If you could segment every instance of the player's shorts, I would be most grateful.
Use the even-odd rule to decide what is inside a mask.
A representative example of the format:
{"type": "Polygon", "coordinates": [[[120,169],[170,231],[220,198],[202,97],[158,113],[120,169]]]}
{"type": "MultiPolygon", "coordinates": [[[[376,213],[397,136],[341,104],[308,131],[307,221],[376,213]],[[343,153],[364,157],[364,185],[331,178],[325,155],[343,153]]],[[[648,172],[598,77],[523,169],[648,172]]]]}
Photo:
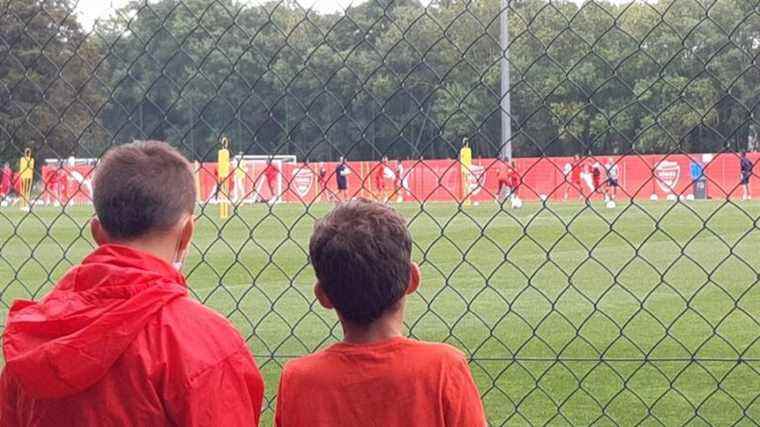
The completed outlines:
{"type": "Polygon", "coordinates": [[[375,186],[377,190],[381,190],[381,191],[385,189],[385,181],[383,180],[376,180],[375,182],[375,186]]]}
{"type": "Polygon", "coordinates": [[[345,179],[341,180],[338,180],[337,183],[338,190],[347,190],[347,180],[345,179]]]}
{"type": "Polygon", "coordinates": [[[743,185],[748,185],[751,177],[751,174],[742,174],[740,184],[743,185]]]}
{"type": "Polygon", "coordinates": [[[619,184],[618,179],[612,178],[608,178],[607,183],[608,186],[613,187],[619,187],[619,184]]]}

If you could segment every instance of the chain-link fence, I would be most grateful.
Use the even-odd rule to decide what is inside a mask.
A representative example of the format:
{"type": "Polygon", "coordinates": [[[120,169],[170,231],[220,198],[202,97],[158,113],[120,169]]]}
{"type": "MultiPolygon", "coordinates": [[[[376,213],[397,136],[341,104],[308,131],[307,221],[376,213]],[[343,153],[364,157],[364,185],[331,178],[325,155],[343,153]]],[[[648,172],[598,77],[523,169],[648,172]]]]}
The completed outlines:
{"type": "Polygon", "coordinates": [[[491,424],[665,424],[757,425],[760,421],[760,229],[760,206],[752,202],[758,126],[756,111],[760,97],[760,8],[750,0],[614,2],[369,0],[349,6],[318,0],[310,10],[293,1],[191,0],[130,1],[106,15],[97,1],[0,0],[0,159],[5,165],[0,183],[0,301],[5,312],[14,298],[41,298],[64,272],[93,247],[88,233],[90,177],[97,158],[110,146],[136,139],[162,139],[179,147],[197,165],[198,230],[186,269],[195,297],[229,317],[246,337],[267,381],[265,419],[271,419],[279,371],[287,359],[311,352],[341,337],[334,316],[314,304],[306,246],[313,221],[340,199],[361,195],[394,204],[409,219],[425,284],[409,303],[406,326],[411,337],[449,342],[466,352],[491,424]],[[230,169],[218,168],[217,153],[224,138],[230,141],[230,169]],[[337,190],[337,175],[346,180],[347,192],[337,190]],[[229,217],[220,211],[229,199],[229,217]]]}

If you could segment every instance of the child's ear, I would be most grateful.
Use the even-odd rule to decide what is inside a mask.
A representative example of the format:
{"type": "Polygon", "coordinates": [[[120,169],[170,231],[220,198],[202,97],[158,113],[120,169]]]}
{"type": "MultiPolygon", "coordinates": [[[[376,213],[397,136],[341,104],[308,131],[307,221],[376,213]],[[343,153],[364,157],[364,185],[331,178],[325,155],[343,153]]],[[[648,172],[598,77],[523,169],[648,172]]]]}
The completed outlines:
{"type": "Polygon", "coordinates": [[[194,218],[191,213],[186,219],[185,223],[182,227],[180,233],[179,248],[178,248],[180,252],[185,252],[189,246],[193,236],[194,232],[195,222],[194,218]]]}
{"type": "Polygon", "coordinates": [[[411,263],[409,283],[406,291],[406,295],[409,295],[417,291],[421,283],[421,272],[419,266],[415,263],[411,263]]]}
{"type": "Polygon", "coordinates": [[[321,285],[318,280],[314,285],[314,293],[317,299],[322,306],[327,309],[333,309],[334,307],[332,303],[329,299],[321,285]]]}
{"type": "Polygon", "coordinates": [[[90,230],[93,238],[96,244],[100,246],[110,243],[110,238],[103,228],[101,223],[97,217],[93,217],[90,222],[90,230]]]}

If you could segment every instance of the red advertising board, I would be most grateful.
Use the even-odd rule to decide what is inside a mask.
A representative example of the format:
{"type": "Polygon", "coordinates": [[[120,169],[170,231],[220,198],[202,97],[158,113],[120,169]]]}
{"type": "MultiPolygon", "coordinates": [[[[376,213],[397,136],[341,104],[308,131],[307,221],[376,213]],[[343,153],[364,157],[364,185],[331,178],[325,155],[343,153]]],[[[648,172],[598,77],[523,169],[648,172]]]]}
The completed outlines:
{"type": "MultiPolygon", "coordinates": [[[[604,166],[610,158],[617,165],[620,185],[617,199],[650,199],[654,194],[660,199],[691,194],[693,181],[690,173],[693,160],[703,164],[710,198],[741,197],[739,159],[736,154],[713,155],[693,154],[689,155],[634,155],[582,159],[583,171],[597,162],[604,166]]],[[[403,161],[399,170],[398,162],[391,160],[387,166],[393,173],[384,177],[385,196],[393,195],[394,200],[399,196],[406,201],[461,201],[466,193],[474,201],[494,200],[498,190],[498,173],[505,165],[497,159],[474,159],[469,174],[463,174],[460,162],[452,159],[434,159],[430,160],[403,161]]],[[[263,173],[263,165],[248,169],[243,176],[230,176],[228,183],[233,199],[251,199],[251,194],[257,194],[257,200],[269,200],[274,196],[285,202],[309,204],[318,201],[331,201],[337,193],[336,162],[308,164],[282,164],[276,183],[271,190],[263,173]]],[[[521,179],[519,194],[523,200],[537,200],[541,198],[556,200],[578,198],[578,192],[569,185],[565,172],[573,162],[573,158],[557,157],[514,159],[521,179]]],[[[372,197],[379,192],[373,175],[379,166],[379,162],[347,162],[348,197],[372,197]]],[[[68,177],[63,196],[64,201],[87,204],[92,198],[92,166],[78,166],[73,168],[65,167],[68,177]]],[[[197,169],[201,201],[213,201],[217,193],[216,163],[204,163],[197,169]]],[[[600,199],[602,194],[593,192],[593,182],[585,171],[582,181],[584,193],[600,199]]],[[[41,174],[46,183],[52,175],[54,167],[44,166],[41,174]]],[[[760,197],[760,185],[752,185],[752,197],[760,197]]],[[[760,160],[760,153],[750,153],[749,158],[754,164],[760,160]]]]}

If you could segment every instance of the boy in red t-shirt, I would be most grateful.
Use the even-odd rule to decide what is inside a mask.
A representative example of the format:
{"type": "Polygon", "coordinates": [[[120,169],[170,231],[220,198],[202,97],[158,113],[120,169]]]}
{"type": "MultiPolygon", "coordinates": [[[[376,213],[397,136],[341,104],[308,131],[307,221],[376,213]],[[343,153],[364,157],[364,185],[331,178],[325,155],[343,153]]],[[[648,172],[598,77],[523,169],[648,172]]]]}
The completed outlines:
{"type": "Polygon", "coordinates": [[[404,219],[388,206],[363,200],[356,200],[340,205],[316,224],[309,246],[309,255],[316,274],[315,296],[323,307],[336,310],[344,335],[343,341],[314,354],[291,361],[283,369],[277,398],[276,425],[280,427],[307,426],[359,426],[366,425],[389,426],[458,426],[481,427],[486,425],[483,407],[464,354],[450,345],[423,342],[406,338],[402,335],[406,296],[416,291],[420,283],[420,269],[411,260],[412,240],[404,219]]]}

